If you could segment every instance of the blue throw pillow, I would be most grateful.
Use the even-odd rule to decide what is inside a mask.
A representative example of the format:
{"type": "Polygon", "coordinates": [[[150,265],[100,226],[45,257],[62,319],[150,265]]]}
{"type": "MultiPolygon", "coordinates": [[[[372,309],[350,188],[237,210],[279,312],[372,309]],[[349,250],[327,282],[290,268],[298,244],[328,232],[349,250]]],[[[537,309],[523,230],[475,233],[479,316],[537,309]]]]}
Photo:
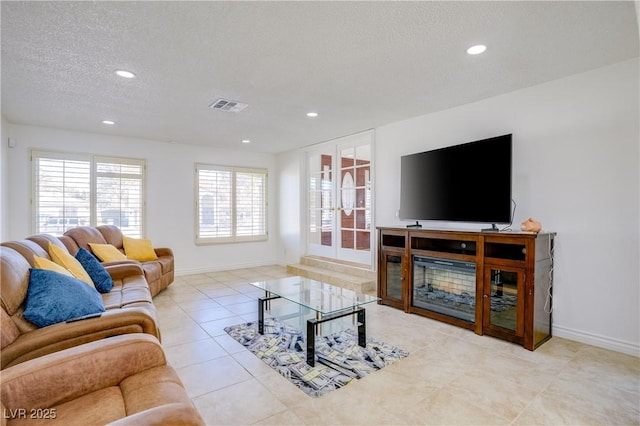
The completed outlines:
{"type": "Polygon", "coordinates": [[[96,289],[101,293],[106,293],[110,292],[114,284],[112,278],[98,259],[87,250],[81,247],[76,254],[75,257],[80,263],[92,279],[96,289]]]}
{"type": "Polygon", "coordinates": [[[100,313],[106,311],[100,294],[94,289],[79,279],[53,271],[41,269],[30,269],[30,274],[26,300],[26,306],[23,317],[38,327],[43,327],[87,315],[100,313]]]}

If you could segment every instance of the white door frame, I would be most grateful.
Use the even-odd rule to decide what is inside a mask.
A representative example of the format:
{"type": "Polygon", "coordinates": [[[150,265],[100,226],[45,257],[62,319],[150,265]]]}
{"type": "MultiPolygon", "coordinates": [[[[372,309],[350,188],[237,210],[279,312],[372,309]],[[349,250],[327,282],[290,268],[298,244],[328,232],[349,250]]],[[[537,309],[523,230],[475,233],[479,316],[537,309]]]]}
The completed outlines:
{"type": "Polygon", "coordinates": [[[373,175],[374,177],[374,131],[369,131],[347,136],[311,147],[305,153],[305,180],[304,235],[306,242],[306,255],[314,255],[362,264],[374,268],[375,242],[373,175]],[[361,175],[357,180],[353,175],[354,187],[341,192],[342,180],[342,161],[341,155],[343,151],[363,145],[369,145],[369,182],[363,184],[361,175]],[[365,233],[369,234],[369,249],[342,248],[342,234],[353,232],[355,246],[358,240],[356,235],[365,233]],[[329,168],[311,170],[310,156],[331,155],[331,164],[329,168]],[[352,230],[342,228],[341,217],[353,216],[352,230]],[[358,232],[356,224],[356,208],[360,224],[366,214],[366,228],[358,232]],[[368,192],[367,198],[368,210],[362,206],[364,194],[368,192]],[[345,202],[354,209],[343,209],[345,202]],[[357,199],[361,207],[353,205],[357,199]],[[330,245],[328,245],[328,232],[330,232],[330,245]],[[343,210],[351,212],[343,216],[343,210]],[[314,225],[312,234],[310,225],[314,225]],[[324,191],[319,187],[324,185],[324,191]],[[309,185],[316,185],[313,189],[309,185]],[[312,202],[315,208],[311,209],[312,202]],[[322,202],[322,208],[318,207],[322,202]],[[324,226],[324,230],[318,230],[324,226]]]}

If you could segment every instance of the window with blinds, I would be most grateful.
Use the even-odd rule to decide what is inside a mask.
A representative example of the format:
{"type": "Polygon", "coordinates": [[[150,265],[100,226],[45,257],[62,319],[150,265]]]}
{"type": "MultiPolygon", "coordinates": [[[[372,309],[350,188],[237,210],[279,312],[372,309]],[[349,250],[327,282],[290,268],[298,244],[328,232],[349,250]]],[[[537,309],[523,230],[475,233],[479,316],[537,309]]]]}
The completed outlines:
{"type": "Polygon", "coordinates": [[[33,203],[35,232],[60,235],[74,226],[111,224],[118,226],[126,236],[138,238],[144,236],[144,183],[145,161],[138,159],[117,158],[39,151],[32,151],[34,198],[33,203]]]}
{"type": "Polygon", "coordinates": [[[267,170],[196,164],[196,190],[197,219],[196,242],[204,244],[209,243],[263,240],[267,238],[267,170]]]}

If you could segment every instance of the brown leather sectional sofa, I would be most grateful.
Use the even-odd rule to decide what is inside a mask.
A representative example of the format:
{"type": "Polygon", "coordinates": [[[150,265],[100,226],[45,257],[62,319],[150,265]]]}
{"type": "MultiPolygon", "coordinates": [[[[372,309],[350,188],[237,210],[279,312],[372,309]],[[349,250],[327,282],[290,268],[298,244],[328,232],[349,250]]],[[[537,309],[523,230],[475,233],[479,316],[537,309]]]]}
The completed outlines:
{"type": "Polygon", "coordinates": [[[115,283],[110,292],[101,294],[105,310],[99,317],[38,327],[26,320],[23,315],[29,282],[30,268],[34,267],[34,256],[49,259],[48,244],[54,244],[74,255],[82,247],[89,249],[88,243],[112,244],[122,251],[122,234],[118,228],[111,226],[74,228],[63,236],[37,235],[21,240],[5,242],[0,245],[0,348],[2,412],[10,415],[3,418],[2,425],[31,420],[29,409],[38,410],[37,415],[44,415],[46,410],[55,410],[56,420],[64,424],[104,424],[115,421],[119,424],[203,424],[202,420],[192,404],[175,372],[167,363],[159,341],[161,336],[152,297],[168,286],[174,279],[174,261],[172,251],[166,248],[155,249],[159,260],[140,263],[128,260],[103,265],[115,283]],[[25,418],[20,410],[27,409],[25,418]]]}

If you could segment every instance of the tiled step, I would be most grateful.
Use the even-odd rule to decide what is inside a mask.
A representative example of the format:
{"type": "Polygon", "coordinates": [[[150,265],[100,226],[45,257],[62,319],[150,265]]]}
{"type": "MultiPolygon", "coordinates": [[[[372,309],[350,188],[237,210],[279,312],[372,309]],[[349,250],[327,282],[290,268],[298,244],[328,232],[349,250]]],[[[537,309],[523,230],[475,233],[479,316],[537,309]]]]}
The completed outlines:
{"type": "Polygon", "coordinates": [[[309,256],[302,258],[299,264],[287,265],[287,273],[302,276],[335,285],[355,291],[374,295],[376,292],[376,274],[365,266],[357,264],[338,261],[316,257],[309,256]]]}

